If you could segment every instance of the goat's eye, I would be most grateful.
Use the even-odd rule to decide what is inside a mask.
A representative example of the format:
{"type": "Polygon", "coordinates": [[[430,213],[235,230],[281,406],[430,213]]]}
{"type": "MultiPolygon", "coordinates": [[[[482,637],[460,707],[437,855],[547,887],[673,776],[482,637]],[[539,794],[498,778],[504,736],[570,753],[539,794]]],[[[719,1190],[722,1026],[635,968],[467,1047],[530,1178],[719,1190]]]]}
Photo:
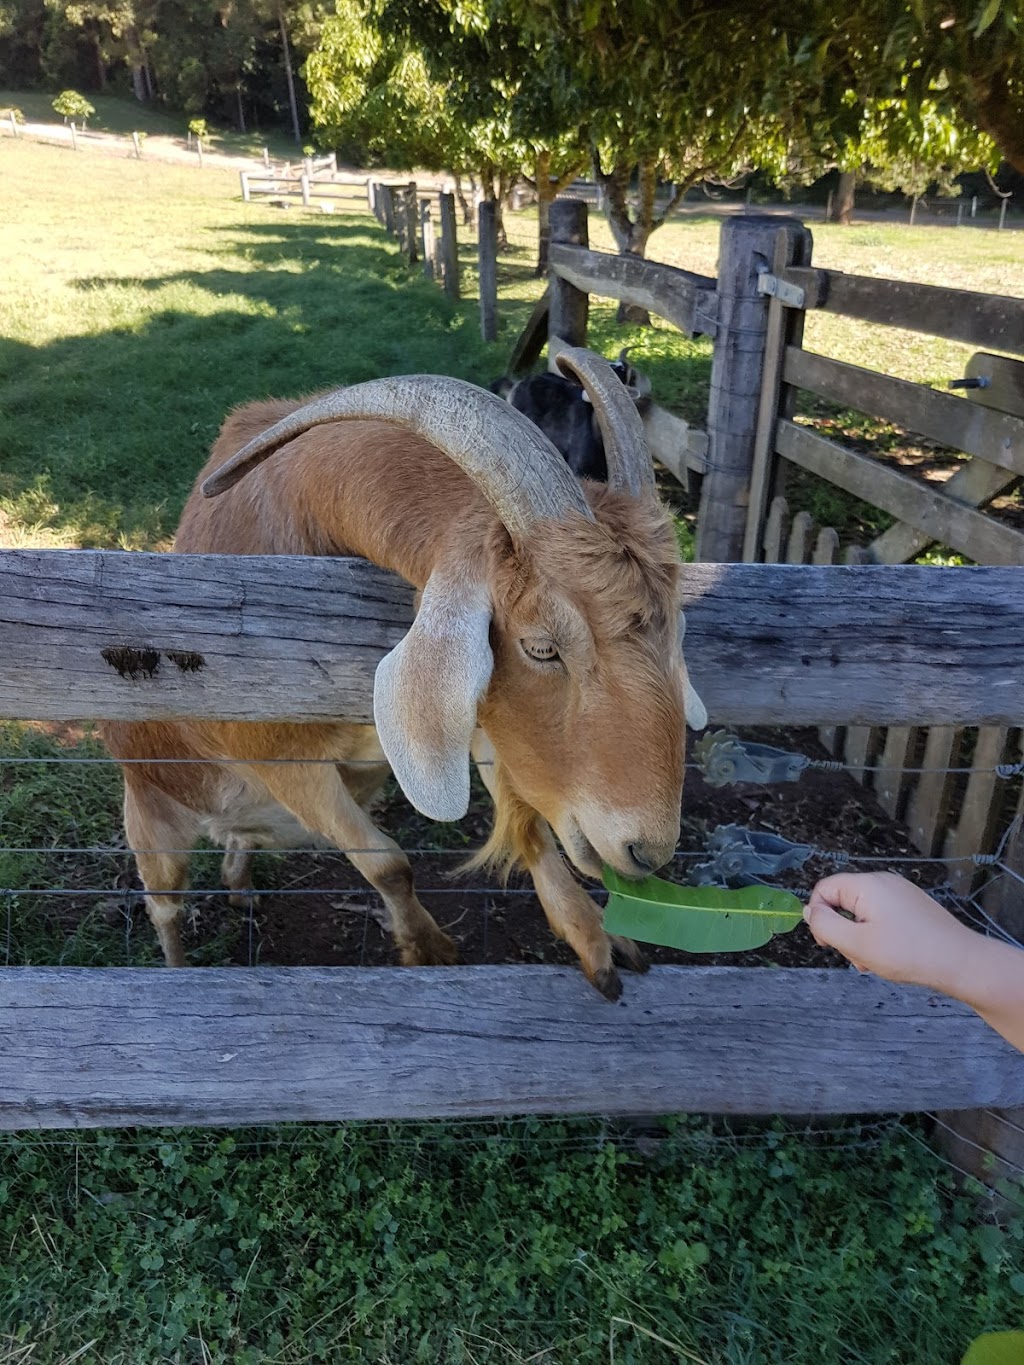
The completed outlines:
{"type": "Polygon", "coordinates": [[[553,663],[558,661],[560,656],[555,646],[550,640],[540,639],[521,640],[520,645],[527,657],[538,663],[553,663]]]}

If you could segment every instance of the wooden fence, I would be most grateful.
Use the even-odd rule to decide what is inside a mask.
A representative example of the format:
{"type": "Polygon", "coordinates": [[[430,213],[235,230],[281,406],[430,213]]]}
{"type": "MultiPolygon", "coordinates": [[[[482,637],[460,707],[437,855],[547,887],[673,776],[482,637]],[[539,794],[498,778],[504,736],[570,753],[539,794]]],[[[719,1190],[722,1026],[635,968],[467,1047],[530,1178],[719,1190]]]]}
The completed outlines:
{"type": "MultiPolygon", "coordinates": [[[[723,223],[717,281],[658,264],[589,251],[586,205],[565,202],[552,209],[551,290],[516,346],[512,361],[525,373],[549,339],[585,344],[589,293],[646,307],[688,333],[710,335],[714,345],[707,425],[707,471],[702,481],[697,534],[699,559],[787,561],[791,565],[904,565],[936,542],[983,564],[1024,565],[1024,534],[985,512],[986,505],[1024,476],[1024,364],[997,352],[1024,354],[1024,300],[813,269],[811,233],[798,221],[744,216],[723,223]],[[969,401],[810,353],[802,346],[805,312],[819,308],[870,323],[924,332],[982,348],[970,361],[964,381],[969,401]],[[881,418],[963,451],[970,459],[941,488],[928,487],[793,420],[798,389],[881,418]],[[834,528],[817,528],[806,510],[791,517],[783,486],[786,466],[801,468],[886,511],[896,523],[868,546],[842,546],[834,528]]],[[[888,814],[902,818],[921,853],[948,858],[948,879],[960,894],[970,893],[981,870],[967,852],[994,855],[1015,813],[1023,820],[1024,711],[1014,708],[1006,722],[942,722],[926,715],[881,727],[850,716],[845,724],[821,726],[822,740],[875,794],[888,814]]],[[[1024,1111],[987,1108],[946,1123],[946,1145],[961,1166],[985,1177],[993,1154],[995,1176],[1024,1163],[1024,1111]]],[[[1022,883],[1004,871],[983,892],[985,912],[1024,939],[1022,883]]],[[[921,625],[938,642],[929,607],[906,602],[903,623],[874,661],[881,667],[921,625]]],[[[1002,851],[1001,868],[1024,869],[1024,838],[1018,833],[1002,851]]],[[[838,614],[817,639],[819,654],[847,633],[838,614]]]]}
{"type": "Polygon", "coordinates": [[[338,172],[336,154],[332,153],[318,158],[305,158],[300,162],[273,166],[265,154],[265,173],[246,171],[239,172],[241,194],[244,202],[251,202],[255,196],[264,196],[272,202],[286,204],[291,201],[300,201],[305,208],[319,207],[322,212],[332,212],[336,204],[342,201],[351,201],[366,204],[370,182],[367,177],[346,176],[338,172]]]}
{"type": "MultiPolygon", "coordinates": [[[[751,474],[743,553],[747,560],[779,554],[771,508],[775,489],[788,491],[787,471],[796,468],[834,485],[894,518],[894,524],[865,546],[850,547],[855,560],[903,564],[936,543],[981,564],[1024,564],[1024,533],[985,510],[993,498],[1012,488],[1024,474],[1024,362],[982,350],[970,358],[966,376],[968,400],[810,352],[802,346],[803,318],[811,308],[1024,355],[1024,300],[811,269],[811,235],[804,233],[799,264],[779,246],[766,287],[770,288],[764,377],[751,474]],[[928,485],[793,420],[798,390],[890,422],[969,457],[944,484],[928,485]]],[[[1021,795],[1018,789],[992,778],[991,770],[1020,756],[1022,715],[1011,725],[980,730],[917,726],[880,729],[853,727],[829,737],[832,748],[873,791],[889,814],[905,820],[911,840],[926,856],[938,852],[954,860],[968,847],[992,851],[1021,795]],[[969,776],[942,770],[974,766],[969,776]]],[[[974,867],[951,860],[949,876],[957,892],[968,891],[979,874],[974,867]]]]}
{"type": "MultiPolygon", "coordinates": [[[[1024,1059],[965,1008],[921,990],[900,988],[838,969],[661,968],[630,982],[621,1008],[602,1001],[577,971],[558,967],[479,967],[456,969],[285,969],[177,971],[15,968],[0,970],[6,1029],[0,1056],[0,1128],[571,1112],[863,1112],[1024,1104],[1024,1059]]],[[[0,616],[5,644],[0,716],[24,719],[205,717],[370,720],[373,668],[412,622],[412,589],[359,560],[42,551],[0,552],[0,616]]],[[[1005,725],[1024,710],[1024,635],[1019,628],[1024,569],[694,564],[684,570],[688,665],[716,723],[1005,725]]]]}
{"type": "MultiPolygon", "coordinates": [[[[743,215],[722,224],[718,280],[633,257],[589,250],[586,204],[562,199],[552,207],[551,285],[512,353],[511,371],[525,374],[552,338],[585,345],[590,293],[644,307],[689,334],[708,334],[714,345],[706,434],[690,429],[684,450],[655,453],[672,474],[703,473],[697,529],[697,557],[710,560],[761,559],[905,563],[936,542],[983,564],[1024,565],[1024,533],[985,512],[986,505],[1024,476],[1024,364],[993,351],[1024,353],[1024,300],[813,269],[811,233],[796,220],[743,215]],[[815,307],[884,326],[898,326],[984,347],[966,366],[967,399],[814,354],[802,347],[804,315],[815,307]],[[821,435],[793,418],[798,389],[884,419],[971,456],[943,486],[928,485],[821,435]],[[781,479],[786,465],[800,468],[889,513],[897,522],[869,545],[840,547],[838,534],[798,512],[791,527],[781,479]]],[[[1008,727],[928,727],[924,721],[890,730],[855,725],[825,730],[823,737],[870,787],[889,814],[905,819],[913,842],[924,853],[958,858],[967,848],[991,852],[1012,811],[1024,798],[1017,785],[992,779],[992,768],[1020,757],[1020,714],[1008,727]],[[974,765],[971,775],[945,771],[974,765]]],[[[979,874],[973,865],[950,861],[950,876],[958,890],[969,890],[979,874]]]]}
{"type": "Polygon", "coordinates": [[[367,191],[370,208],[386,231],[398,242],[401,254],[411,266],[421,259],[426,277],[441,284],[450,299],[460,298],[460,279],[454,194],[441,191],[425,195],[419,194],[416,182],[395,182],[369,181],[367,191]]]}

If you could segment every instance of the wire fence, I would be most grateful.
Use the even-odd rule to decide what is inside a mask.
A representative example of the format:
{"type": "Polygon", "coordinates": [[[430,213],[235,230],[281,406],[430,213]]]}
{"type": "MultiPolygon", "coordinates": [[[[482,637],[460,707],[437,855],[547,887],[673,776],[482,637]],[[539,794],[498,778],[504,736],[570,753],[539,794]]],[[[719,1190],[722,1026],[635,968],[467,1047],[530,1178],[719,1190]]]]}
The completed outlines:
{"type": "MultiPolygon", "coordinates": [[[[29,955],[19,947],[22,934],[16,922],[15,907],[55,903],[80,908],[98,904],[109,927],[122,923],[124,963],[140,960],[139,949],[132,953],[137,914],[142,911],[142,890],[135,874],[132,851],[113,830],[111,839],[75,842],[59,838],[0,844],[0,903],[4,908],[3,960],[7,966],[38,957],[38,943],[29,955]]],[[[317,901],[363,919],[357,945],[347,944],[348,954],[364,966],[375,925],[386,931],[388,921],[375,890],[340,860],[384,854],[390,846],[368,844],[335,848],[320,840],[311,845],[292,843],[266,848],[255,837],[247,848],[233,851],[257,853],[264,869],[269,859],[303,858],[306,866],[287,882],[264,871],[265,896],[286,903],[317,901]],[[344,868],[346,876],[331,875],[344,868]]],[[[468,842],[456,845],[417,839],[402,848],[404,854],[442,864],[442,881],[415,887],[418,896],[438,902],[448,931],[465,921],[489,952],[492,914],[503,903],[521,904],[536,896],[531,885],[458,880],[459,866],[473,852],[468,842]]],[[[783,877],[786,889],[806,898],[819,875],[838,870],[899,869],[906,872],[968,864],[988,872],[988,887],[1003,877],[1024,885],[1024,877],[1004,860],[1008,825],[995,852],[972,851],[950,856],[929,856],[915,851],[874,853],[861,848],[800,844],[798,866],[815,875],[783,877]]],[[[135,764],[243,769],[258,781],[259,768],[278,765],[335,766],[332,758],[292,758],[249,760],[204,757],[119,760],[91,750],[85,753],[0,753],[0,808],[32,764],[57,776],[61,769],[114,769],[135,764]]],[[[229,891],[214,878],[200,877],[196,886],[149,886],[150,895],[186,898],[207,904],[231,894],[233,907],[243,909],[244,958],[251,966],[260,960],[262,945],[256,906],[261,891],[254,885],[233,885],[229,891]]],[[[1020,946],[1012,933],[994,919],[977,892],[955,891],[945,880],[933,877],[930,892],[979,932],[1020,946]]],[[[224,853],[208,844],[166,844],[133,851],[188,861],[199,858],[203,867],[224,853]]],[[[797,754],[797,781],[804,772],[862,773],[863,765],[797,754]]],[[[684,880],[695,863],[707,866],[709,851],[706,847],[677,849],[670,875],[684,880]]],[[[1005,763],[984,770],[1010,786],[1024,773],[1024,763],[1005,763]]],[[[955,763],[945,768],[904,767],[904,773],[936,772],[955,775],[979,771],[955,763]]],[[[344,766],[386,768],[380,760],[354,760],[344,766]]],[[[755,840],[762,831],[744,826],[728,827],[755,840]]],[[[686,767],[707,776],[705,763],[691,760],[686,767]]],[[[769,887],[778,884],[771,875],[752,878],[769,887]]],[[[605,888],[594,885],[586,888],[600,900],[605,888]]],[[[851,794],[863,795],[863,789],[852,785],[851,794]]]]}

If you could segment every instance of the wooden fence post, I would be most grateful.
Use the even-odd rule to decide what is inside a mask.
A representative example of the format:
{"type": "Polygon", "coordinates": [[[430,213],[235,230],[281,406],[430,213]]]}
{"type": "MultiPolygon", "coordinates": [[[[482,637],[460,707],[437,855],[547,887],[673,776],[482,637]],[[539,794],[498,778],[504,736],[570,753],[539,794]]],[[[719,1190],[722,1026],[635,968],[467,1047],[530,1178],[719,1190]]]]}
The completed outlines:
{"type": "Polygon", "coordinates": [[[139,136],[137,131],[133,131],[131,134],[136,159],[141,159],[141,148],[139,140],[139,136]]]}
{"type": "Polygon", "coordinates": [[[377,216],[376,195],[375,183],[369,176],[366,181],[366,186],[367,202],[370,212],[377,216]]]}
{"type": "Polygon", "coordinates": [[[265,146],[262,150],[262,158],[265,169],[270,170],[270,165],[269,148],[265,146]]]}
{"type": "MultiPolygon", "coordinates": [[[[803,310],[786,307],[774,296],[768,306],[764,361],[762,365],[742,554],[745,561],[756,562],[760,557],[762,533],[767,508],[777,489],[775,443],[776,424],[779,418],[792,415],[793,395],[782,379],[786,347],[801,342],[805,315],[803,310]]],[[[771,258],[771,270],[777,277],[788,265],[810,266],[812,253],[812,236],[809,230],[788,219],[776,233],[771,258]]]]}
{"type": "Polygon", "coordinates": [[[14,109],[11,109],[9,116],[11,125],[12,133],[15,138],[19,137],[19,132],[16,114],[14,109]]]}
{"type": "Polygon", "coordinates": [[[394,236],[396,227],[395,218],[394,192],[392,186],[383,183],[379,188],[381,193],[383,205],[383,224],[388,234],[394,236]]]}
{"type": "Polygon", "coordinates": [[[244,171],[240,171],[240,184],[243,201],[247,203],[251,201],[251,195],[249,183],[249,177],[248,173],[244,171]]]}
{"type": "Polygon", "coordinates": [[[303,206],[307,208],[311,206],[310,177],[308,173],[303,173],[300,177],[300,183],[303,206]]]}
{"type": "Polygon", "coordinates": [[[497,339],[497,230],[496,203],[493,199],[481,201],[478,208],[478,244],[480,321],[482,340],[493,341],[497,339]]]}
{"type": "Polygon", "coordinates": [[[410,182],[401,192],[401,209],[403,220],[403,252],[409,265],[414,265],[417,261],[417,208],[418,196],[416,182],[410,182]]]}
{"type": "Polygon", "coordinates": [[[455,199],[453,192],[439,194],[439,202],[441,233],[441,261],[445,292],[453,300],[460,298],[459,267],[457,245],[455,199]]]}
{"type": "Polygon", "coordinates": [[[709,439],[708,471],[703,480],[697,532],[697,559],[721,562],[739,561],[743,556],[768,320],[768,297],[758,293],[758,275],[770,269],[780,228],[809,241],[810,235],[798,220],[752,215],[729,218],[721,226],[717,291],[718,312],[715,332],[707,429],[709,439]]]}
{"type": "MultiPolygon", "coordinates": [[[[589,305],[589,295],[552,273],[550,277],[551,291],[548,319],[548,339],[556,337],[571,346],[586,346],[589,305]]],[[[584,201],[556,198],[550,207],[551,243],[589,247],[588,206],[584,201]]]]}
{"type": "Polygon", "coordinates": [[[430,198],[424,197],[419,200],[419,216],[424,275],[428,280],[433,281],[435,277],[435,251],[434,228],[431,210],[430,198]]]}

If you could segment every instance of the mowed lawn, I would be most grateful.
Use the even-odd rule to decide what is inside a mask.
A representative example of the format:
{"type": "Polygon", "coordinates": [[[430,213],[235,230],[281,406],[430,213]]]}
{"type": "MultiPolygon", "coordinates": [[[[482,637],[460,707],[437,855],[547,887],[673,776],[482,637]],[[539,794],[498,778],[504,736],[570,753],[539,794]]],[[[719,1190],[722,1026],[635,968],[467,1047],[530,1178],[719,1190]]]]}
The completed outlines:
{"type": "MultiPolygon", "coordinates": [[[[303,1126],[263,1130],[24,1135],[0,1138],[0,1365],[262,1365],[316,1362],[454,1363],[703,1362],[712,1365],[956,1365],[972,1336],[986,1328],[1024,1327],[1024,1244],[1020,1219],[990,1227],[929,1145],[923,1124],[885,1119],[809,1133],[794,1125],[685,1119],[642,1135],[605,1122],[303,1126]]],[[[501,264],[502,335],[493,346],[479,341],[471,237],[464,238],[466,299],[458,305],[398,261],[396,249],[364,212],[319,216],[240,203],[235,175],[102,157],[3,139],[0,148],[4,206],[0,222],[0,544],[11,546],[162,548],[169,543],[181,505],[226,410],[251,397],[302,392],[388,373],[444,372],[486,383],[498,375],[541,285],[532,275],[532,215],[510,222],[515,248],[501,264]]],[[[818,233],[821,263],[973,287],[1019,291],[1020,235],[870,228],[818,233]]],[[[105,768],[0,765],[0,845],[25,849],[118,842],[118,780],[105,768]]],[[[633,341],[660,397],[697,421],[706,392],[711,349],[659,325],[649,332],[614,327],[610,308],[594,308],[592,340],[607,352],[633,341]]],[[[48,937],[34,900],[0,895],[0,962],[123,962],[123,928],[97,916],[71,939],[48,937]]],[[[844,354],[839,332],[825,332],[833,353],[937,383],[960,369],[962,349],[927,343],[910,355],[895,333],[844,354]]],[[[687,218],[655,236],[651,255],[713,274],[718,222],[687,218]]],[[[57,886],[71,856],[0,852],[0,887],[57,886]]],[[[23,757],[96,756],[93,741],[65,744],[38,730],[4,726],[0,749],[23,757]]]]}

